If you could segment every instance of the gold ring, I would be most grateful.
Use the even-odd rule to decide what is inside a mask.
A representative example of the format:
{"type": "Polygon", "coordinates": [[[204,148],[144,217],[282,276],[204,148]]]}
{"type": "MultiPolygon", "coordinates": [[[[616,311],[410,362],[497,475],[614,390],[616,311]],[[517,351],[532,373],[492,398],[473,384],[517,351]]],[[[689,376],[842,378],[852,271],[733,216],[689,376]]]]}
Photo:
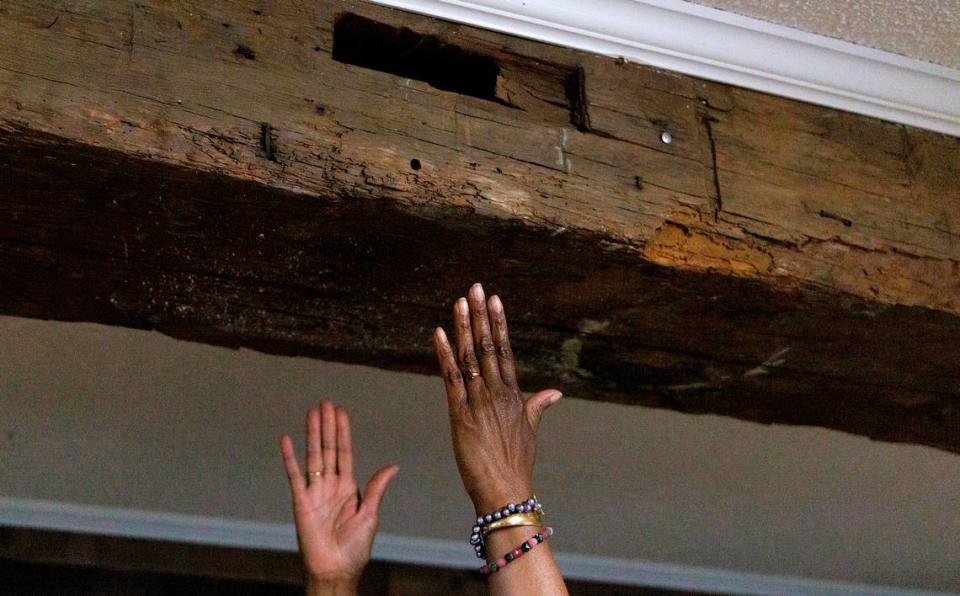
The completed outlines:
{"type": "Polygon", "coordinates": [[[307,474],[311,477],[317,477],[322,475],[324,473],[321,471],[313,471],[315,472],[310,472],[307,474]]]}
{"type": "Polygon", "coordinates": [[[480,372],[472,371],[468,371],[467,376],[467,380],[472,380],[482,375],[480,372]]]}

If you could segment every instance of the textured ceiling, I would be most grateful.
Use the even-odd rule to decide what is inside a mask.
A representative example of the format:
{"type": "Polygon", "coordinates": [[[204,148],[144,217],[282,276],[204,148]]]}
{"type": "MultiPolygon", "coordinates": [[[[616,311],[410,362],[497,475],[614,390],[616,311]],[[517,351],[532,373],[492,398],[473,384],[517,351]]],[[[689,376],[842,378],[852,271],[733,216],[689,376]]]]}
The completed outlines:
{"type": "Polygon", "coordinates": [[[960,0],[687,0],[695,3],[786,26],[955,68],[960,68],[960,0]]]}

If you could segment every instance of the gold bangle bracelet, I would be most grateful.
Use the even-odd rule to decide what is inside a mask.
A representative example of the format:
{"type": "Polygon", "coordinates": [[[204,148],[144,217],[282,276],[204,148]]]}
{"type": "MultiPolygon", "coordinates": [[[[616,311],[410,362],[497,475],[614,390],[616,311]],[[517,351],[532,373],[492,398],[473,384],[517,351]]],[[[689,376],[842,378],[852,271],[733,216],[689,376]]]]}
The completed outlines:
{"type": "Polygon", "coordinates": [[[513,514],[484,526],[482,532],[484,536],[496,530],[515,527],[533,526],[543,527],[543,515],[540,511],[532,512],[517,513],[513,514]]]}

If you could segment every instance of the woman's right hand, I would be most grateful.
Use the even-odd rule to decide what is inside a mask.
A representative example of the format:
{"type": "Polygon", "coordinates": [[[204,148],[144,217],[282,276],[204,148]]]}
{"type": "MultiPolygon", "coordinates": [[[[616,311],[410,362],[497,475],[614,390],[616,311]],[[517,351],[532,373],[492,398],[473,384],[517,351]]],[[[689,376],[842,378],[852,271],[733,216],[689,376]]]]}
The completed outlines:
{"type": "Polygon", "coordinates": [[[560,391],[553,389],[543,390],[524,401],[516,376],[516,367],[510,345],[503,306],[497,295],[486,299],[481,284],[474,284],[466,298],[460,298],[454,305],[453,325],[455,345],[451,344],[443,329],[437,328],[434,334],[435,346],[447,394],[455,456],[463,483],[479,515],[489,513],[511,503],[518,503],[533,496],[533,472],[536,455],[537,430],[543,412],[561,397],[560,391]]]}

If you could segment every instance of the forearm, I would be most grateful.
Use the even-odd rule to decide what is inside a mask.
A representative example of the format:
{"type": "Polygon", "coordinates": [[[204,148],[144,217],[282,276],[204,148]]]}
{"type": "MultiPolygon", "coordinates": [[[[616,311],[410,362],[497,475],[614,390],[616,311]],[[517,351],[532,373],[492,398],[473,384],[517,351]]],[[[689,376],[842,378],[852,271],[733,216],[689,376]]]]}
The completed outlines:
{"type": "MultiPolygon", "coordinates": [[[[550,596],[560,596],[568,593],[547,540],[532,548],[488,577],[491,596],[500,596],[518,594],[530,594],[550,596]]],[[[535,527],[519,527],[509,529],[499,530],[488,535],[486,542],[487,555],[490,560],[500,559],[542,530],[535,527]]]]}
{"type": "Polygon", "coordinates": [[[325,580],[308,576],[306,584],[306,596],[356,596],[359,578],[351,579],[325,580]]]}

